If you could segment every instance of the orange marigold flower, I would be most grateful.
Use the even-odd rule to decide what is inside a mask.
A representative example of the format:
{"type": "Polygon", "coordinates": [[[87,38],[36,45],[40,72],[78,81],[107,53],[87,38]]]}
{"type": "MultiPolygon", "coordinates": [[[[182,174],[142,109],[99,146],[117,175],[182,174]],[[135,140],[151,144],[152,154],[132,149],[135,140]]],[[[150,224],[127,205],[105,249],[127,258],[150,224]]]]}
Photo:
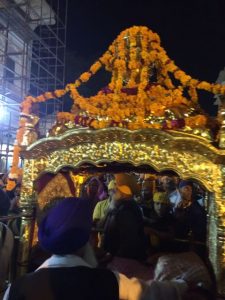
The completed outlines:
{"type": "Polygon", "coordinates": [[[64,89],[60,90],[55,90],[54,92],[57,97],[61,97],[65,95],[66,91],[67,90],[62,90],[64,89]]]}
{"type": "Polygon", "coordinates": [[[85,82],[89,80],[91,76],[91,73],[87,72],[83,73],[80,77],[80,80],[83,82],[85,82]]]}
{"type": "Polygon", "coordinates": [[[101,63],[99,61],[95,62],[90,68],[90,70],[94,75],[101,67],[101,63]]]}

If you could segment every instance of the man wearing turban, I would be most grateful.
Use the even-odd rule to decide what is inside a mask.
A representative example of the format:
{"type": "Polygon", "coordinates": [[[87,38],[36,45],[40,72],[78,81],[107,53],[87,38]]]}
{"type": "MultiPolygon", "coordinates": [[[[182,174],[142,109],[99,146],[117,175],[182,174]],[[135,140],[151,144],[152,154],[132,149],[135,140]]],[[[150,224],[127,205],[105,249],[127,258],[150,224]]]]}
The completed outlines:
{"type": "Polygon", "coordinates": [[[98,225],[99,221],[101,224],[101,219],[102,221],[105,217],[107,213],[110,203],[112,196],[112,192],[114,188],[114,180],[111,180],[108,184],[108,198],[105,199],[98,202],[95,207],[93,213],[93,222],[98,225]]]}
{"type": "Polygon", "coordinates": [[[85,199],[70,197],[58,202],[41,221],[39,227],[38,236],[41,247],[53,255],[34,272],[25,275],[15,281],[7,291],[4,296],[4,300],[26,299],[27,300],[56,300],[60,299],[95,300],[112,300],[116,299],[129,300],[141,300],[154,299],[148,296],[151,294],[150,285],[135,278],[128,279],[125,275],[105,269],[100,269],[96,267],[96,260],[91,247],[88,242],[90,235],[92,220],[92,208],[90,202],[85,199]]]}
{"type": "Polygon", "coordinates": [[[163,190],[168,194],[169,201],[173,211],[175,210],[181,200],[181,197],[179,191],[177,187],[178,182],[178,177],[176,176],[171,176],[163,175],[160,180],[162,185],[163,190]]]}
{"type": "Polygon", "coordinates": [[[131,174],[119,173],[115,175],[115,179],[113,183],[113,187],[112,200],[110,204],[109,210],[105,220],[104,233],[103,246],[104,250],[110,253],[111,255],[142,260],[146,259],[146,241],[144,233],[144,227],[143,218],[141,210],[136,202],[133,198],[139,191],[137,183],[135,179],[131,174]]]}
{"type": "Polygon", "coordinates": [[[177,222],[177,236],[183,238],[187,238],[191,235],[192,238],[196,241],[205,242],[206,237],[207,217],[205,208],[199,203],[194,191],[195,191],[193,182],[189,180],[182,180],[179,185],[179,189],[181,197],[181,201],[177,207],[175,211],[175,215],[177,222]]]}
{"type": "Polygon", "coordinates": [[[174,219],[171,213],[170,209],[170,205],[168,195],[166,192],[159,191],[161,192],[155,192],[153,196],[153,200],[154,210],[151,214],[150,218],[145,219],[146,223],[145,232],[149,235],[151,248],[151,251],[172,251],[173,247],[174,231],[174,219]]]}
{"type": "Polygon", "coordinates": [[[108,270],[103,270],[96,268],[97,262],[88,241],[90,236],[92,221],[92,208],[91,203],[87,199],[75,198],[70,197],[58,202],[47,214],[40,222],[38,232],[38,237],[40,245],[45,251],[53,255],[48,259],[34,272],[23,276],[13,283],[7,293],[5,294],[4,299],[24,299],[31,300],[70,299],[73,297],[76,299],[118,299],[119,296],[118,283],[116,276],[108,270]]]}

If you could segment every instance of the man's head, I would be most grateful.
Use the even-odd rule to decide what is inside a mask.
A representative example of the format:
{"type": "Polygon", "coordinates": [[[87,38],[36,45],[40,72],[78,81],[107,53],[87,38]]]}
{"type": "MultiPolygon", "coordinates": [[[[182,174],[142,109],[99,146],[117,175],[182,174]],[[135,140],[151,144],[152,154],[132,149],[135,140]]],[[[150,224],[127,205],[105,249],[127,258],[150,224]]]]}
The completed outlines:
{"type": "Polygon", "coordinates": [[[42,219],[40,225],[39,224],[38,236],[40,244],[44,249],[51,253],[60,255],[64,255],[68,254],[75,253],[81,249],[88,242],[90,234],[92,222],[92,212],[90,202],[89,200],[79,198],[71,197],[63,200],[57,203],[54,207],[50,209],[46,216],[42,219]]]}
{"type": "Polygon", "coordinates": [[[142,183],[141,192],[141,197],[142,201],[148,201],[152,199],[152,198],[153,182],[150,180],[146,180],[142,183]]]}
{"type": "Polygon", "coordinates": [[[88,183],[86,189],[88,197],[92,197],[95,198],[97,196],[99,187],[99,180],[98,182],[97,178],[92,178],[88,183]]]}
{"type": "Polygon", "coordinates": [[[163,190],[169,192],[167,191],[172,191],[176,189],[176,183],[174,179],[174,177],[170,176],[162,176],[160,180],[160,181],[162,185],[163,190]]]}
{"type": "Polygon", "coordinates": [[[158,192],[154,193],[153,197],[154,209],[156,213],[159,217],[164,217],[167,212],[169,204],[169,201],[166,193],[164,192],[158,192]]]}
{"type": "Polygon", "coordinates": [[[124,173],[117,173],[119,174],[115,174],[115,179],[113,185],[112,194],[112,198],[114,201],[122,199],[126,199],[130,198],[138,193],[138,186],[134,176],[124,173]]]}
{"type": "Polygon", "coordinates": [[[193,187],[193,182],[188,180],[182,180],[179,185],[179,191],[182,199],[185,200],[190,200],[192,199],[193,187]]]}

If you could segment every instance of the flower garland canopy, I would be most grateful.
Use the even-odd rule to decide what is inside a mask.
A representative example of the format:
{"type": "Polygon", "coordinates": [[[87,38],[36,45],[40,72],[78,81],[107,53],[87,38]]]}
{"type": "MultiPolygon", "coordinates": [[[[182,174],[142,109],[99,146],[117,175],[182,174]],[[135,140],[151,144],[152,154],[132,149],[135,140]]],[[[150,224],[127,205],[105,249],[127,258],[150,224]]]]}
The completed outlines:
{"type": "MultiPolygon", "coordinates": [[[[194,125],[197,121],[197,126],[204,125],[206,120],[205,115],[197,115],[191,118],[189,112],[197,108],[198,98],[197,90],[202,89],[217,94],[225,94],[225,87],[218,84],[212,84],[194,79],[181,70],[175,64],[167,55],[165,51],[161,46],[159,36],[146,27],[140,26],[135,26],[121,32],[108,49],[90,68],[87,72],[83,73],[74,83],[68,84],[64,90],[57,90],[53,92],[48,92],[35,98],[31,96],[26,97],[22,104],[22,111],[29,114],[31,109],[32,103],[45,101],[54,98],[63,96],[66,92],[70,92],[70,95],[73,100],[75,105],[82,111],[81,120],[85,117],[87,122],[82,125],[87,125],[94,128],[100,128],[110,126],[114,124],[131,129],[148,128],[162,128],[162,124],[167,119],[174,119],[174,111],[176,107],[182,107],[188,117],[183,120],[189,125],[194,125]],[[107,87],[99,91],[98,94],[89,98],[85,98],[79,93],[78,88],[82,83],[86,82],[103,66],[112,73],[111,81],[107,87]]],[[[59,113],[58,118],[61,122],[74,121],[75,115],[68,113],[59,113]]]]}
{"type": "Polygon", "coordinates": [[[205,115],[198,112],[198,97],[197,90],[200,89],[208,91],[214,94],[225,94],[225,86],[217,84],[211,84],[207,82],[194,79],[181,70],[175,64],[167,55],[165,50],[161,47],[159,36],[146,27],[140,26],[134,26],[123,31],[119,35],[109,47],[107,51],[90,67],[89,71],[84,73],[73,83],[69,84],[62,90],[57,90],[53,92],[47,92],[37,97],[28,96],[23,101],[21,105],[22,112],[18,129],[14,151],[12,168],[10,173],[12,177],[18,173],[18,169],[19,155],[26,124],[26,118],[31,114],[32,104],[47,101],[47,100],[61,97],[69,92],[74,102],[74,107],[78,108],[79,113],[75,114],[71,113],[58,113],[58,120],[60,123],[73,122],[82,126],[88,126],[96,129],[106,127],[115,126],[124,127],[129,129],[154,128],[162,129],[181,128],[185,126],[193,127],[204,127],[206,123],[207,119],[205,115]],[[89,98],[85,98],[79,93],[78,89],[81,84],[88,81],[102,66],[112,73],[111,81],[107,87],[99,91],[96,95],[89,98]]]}
{"type": "MultiPolygon", "coordinates": [[[[134,27],[124,30],[116,39],[100,59],[91,66],[88,72],[83,73],[75,83],[67,86],[68,89],[74,102],[83,112],[81,119],[81,124],[95,128],[100,128],[114,126],[126,127],[130,129],[151,128],[178,128],[186,126],[195,127],[204,126],[206,123],[206,116],[202,114],[197,114],[198,102],[198,98],[197,89],[202,89],[217,94],[225,94],[225,87],[218,84],[212,84],[194,79],[178,68],[175,64],[167,55],[165,51],[160,45],[160,39],[158,35],[145,27],[134,26],[134,27]],[[83,97],[78,91],[78,87],[83,83],[88,81],[103,65],[107,71],[112,72],[111,80],[108,86],[100,91],[95,96],[88,98],[83,97]],[[87,120],[82,116],[89,117],[87,120]]],[[[67,116],[63,113],[58,113],[59,120],[63,122],[74,119],[74,116],[67,116]]]]}

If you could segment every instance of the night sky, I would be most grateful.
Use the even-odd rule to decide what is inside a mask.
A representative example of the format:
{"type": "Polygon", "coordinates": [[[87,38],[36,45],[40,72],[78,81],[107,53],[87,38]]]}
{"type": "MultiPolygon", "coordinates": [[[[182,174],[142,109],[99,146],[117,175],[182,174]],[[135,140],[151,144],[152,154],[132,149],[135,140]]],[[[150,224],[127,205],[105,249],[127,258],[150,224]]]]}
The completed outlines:
{"type": "MultiPolygon", "coordinates": [[[[105,52],[108,47],[121,31],[134,25],[139,25],[146,26],[160,35],[161,39],[161,44],[167,52],[168,56],[183,70],[188,74],[195,78],[212,82],[216,81],[219,71],[225,67],[225,1],[223,0],[155,0],[140,0],[134,1],[122,0],[118,1],[96,0],[68,0],[67,48],[67,62],[66,66],[67,74],[66,82],[72,82],[84,71],[88,70],[89,66],[105,52]]],[[[213,96],[204,93],[200,95],[200,101],[206,111],[210,113],[215,113],[215,106],[213,106],[213,96]]],[[[89,84],[86,91],[91,92],[99,88],[101,84],[107,84],[108,76],[103,73],[98,76],[94,82],[89,84]]]]}

